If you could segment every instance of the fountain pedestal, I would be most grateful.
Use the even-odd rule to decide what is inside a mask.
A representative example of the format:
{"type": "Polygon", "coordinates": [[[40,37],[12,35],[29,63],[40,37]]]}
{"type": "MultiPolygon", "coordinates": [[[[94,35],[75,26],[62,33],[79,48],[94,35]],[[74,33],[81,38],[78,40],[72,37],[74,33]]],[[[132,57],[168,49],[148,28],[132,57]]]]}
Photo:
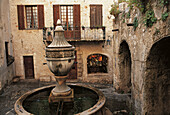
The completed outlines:
{"type": "Polygon", "coordinates": [[[69,102],[73,101],[74,95],[74,90],[67,86],[66,84],[66,80],[68,76],[55,76],[56,82],[56,86],[51,92],[48,100],[50,103],[53,102],[51,103],[63,101],[64,102],[69,102]]]}
{"type": "Polygon", "coordinates": [[[67,101],[72,101],[74,96],[73,94],[73,90],[69,87],[66,84],[66,80],[68,76],[67,75],[69,72],[74,62],[75,56],[75,52],[74,54],[75,47],[72,47],[66,40],[64,36],[64,31],[61,25],[61,21],[59,19],[57,22],[57,25],[54,31],[55,33],[55,34],[54,38],[52,42],[46,49],[46,56],[47,64],[51,72],[55,75],[56,83],[56,87],[52,90],[50,95],[49,98],[49,102],[67,101]]]}
{"type": "Polygon", "coordinates": [[[52,92],[51,91],[50,95],[48,99],[49,103],[53,103],[62,101],[65,102],[73,102],[74,100],[74,91],[72,88],[70,91],[70,94],[65,96],[64,95],[60,96],[54,96],[52,92]]]}

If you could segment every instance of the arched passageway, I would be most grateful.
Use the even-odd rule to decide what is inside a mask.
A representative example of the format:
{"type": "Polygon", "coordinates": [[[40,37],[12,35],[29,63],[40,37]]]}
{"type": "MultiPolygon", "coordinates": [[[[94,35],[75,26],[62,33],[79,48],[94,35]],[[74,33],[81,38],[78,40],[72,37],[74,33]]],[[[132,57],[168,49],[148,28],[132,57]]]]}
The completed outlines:
{"type": "Polygon", "coordinates": [[[120,77],[120,81],[119,88],[120,86],[120,91],[123,92],[127,93],[130,92],[131,88],[131,54],[129,48],[129,47],[126,41],[124,41],[120,44],[119,55],[119,67],[120,77]]]}
{"type": "Polygon", "coordinates": [[[144,86],[145,96],[144,100],[145,106],[144,108],[145,114],[150,115],[166,115],[170,114],[170,108],[169,110],[170,104],[170,99],[169,101],[170,93],[170,79],[169,81],[170,75],[170,36],[159,41],[153,45],[148,56],[146,63],[146,73],[144,81],[145,85],[144,86]]]}

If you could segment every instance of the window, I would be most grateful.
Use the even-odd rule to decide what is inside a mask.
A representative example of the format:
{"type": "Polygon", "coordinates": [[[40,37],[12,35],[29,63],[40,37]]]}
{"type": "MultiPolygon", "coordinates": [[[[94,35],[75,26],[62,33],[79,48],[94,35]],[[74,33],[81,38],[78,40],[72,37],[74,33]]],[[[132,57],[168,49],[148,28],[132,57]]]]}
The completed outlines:
{"type": "Polygon", "coordinates": [[[88,73],[108,73],[107,68],[108,60],[107,56],[100,54],[91,54],[93,55],[89,55],[87,59],[87,65],[88,73]]]}
{"type": "Polygon", "coordinates": [[[10,55],[9,54],[8,49],[9,51],[8,46],[9,46],[7,41],[6,43],[5,41],[5,47],[6,59],[7,66],[8,66],[14,62],[14,57],[10,55]]]}
{"type": "Polygon", "coordinates": [[[102,26],[102,5],[90,5],[90,27],[93,27],[102,26]]]}
{"type": "Polygon", "coordinates": [[[9,60],[8,56],[9,58],[8,47],[8,42],[5,42],[5,46],[6,56],[6,61],[8,65],[9,60]]]}
{"type": "Polygon", "coordinates": [[[81,37],[80,24],[80,5],[76,4],[77,5],[54,5],[53,8],[53,12],[54,16],[53,14],[54,20],[54,26],[55,28],[58,19],[60,19],[62,23],[63,29],[64,27],[65,33],[64,31],[65,38],[70,39],[74,39],[72,38],[79,39],[81,37]]]}
{"type": "Polygon", "coordinates": [[[26,18],[27,28],[38,28],[38,19],[37,10],[37,6],[25,6],[26,12],[26,18]]]}
{"type": "Polygon", "coordinates": [[[43,29],[44,25],[44,6],[42,5],[25,5],[27,6],[22,5],[18,5],[17,7],[18,11],[18,26],[20,30],[25,29],[43,29]]]}
{"type": "Polygon", "coordinates": [[[64,28],[64,30],[73,30],[73,6],[61,6],[61,19],[62,25],[64,28]]]}

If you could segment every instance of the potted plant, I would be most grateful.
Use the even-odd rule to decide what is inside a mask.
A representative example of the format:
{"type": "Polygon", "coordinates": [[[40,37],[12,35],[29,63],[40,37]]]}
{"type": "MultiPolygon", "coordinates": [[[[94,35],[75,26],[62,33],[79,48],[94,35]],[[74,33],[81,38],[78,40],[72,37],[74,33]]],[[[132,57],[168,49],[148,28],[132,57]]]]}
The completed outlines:
{"type": "Polygon", "coordinates": [[[115,18],[118,17],[119,13],[120,13],[119,8],[119,7],[115,2],[112,6],[111,4],[112,9],[111,7],[110,14],[115,16],[115,18]]]}

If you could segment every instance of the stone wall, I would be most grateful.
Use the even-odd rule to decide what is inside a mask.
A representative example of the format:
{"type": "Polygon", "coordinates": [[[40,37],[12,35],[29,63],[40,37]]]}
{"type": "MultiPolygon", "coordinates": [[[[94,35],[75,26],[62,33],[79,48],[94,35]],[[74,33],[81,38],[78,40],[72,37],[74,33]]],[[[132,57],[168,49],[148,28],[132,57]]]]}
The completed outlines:
{"type": "Polygon", "coordinates": [[[113,80],[112,79],[112,56],[114,55],[110,54],[110,52],[111,46],[106,46],[105,44],[104,48],[105,47],[104,49],[103,46],[103,42],[91,42],[90,44],[87,42],[83,42],[81,43],[76,43],[75,45],[78,55],[77,53],[78,71],[78,79],[83,81],[85,82],[98,83],[102,83],[106,84],[109,83],[111,84],[113,80]],[[108,63],[107,70],[108,68],[108,73],[92,73],[88,74],[87,69],[87,59],[89,55],[91,55],[92,54],[100,54],[104,55],[108,57],[108,63]],[[109,50],[106,50],[107,49],[109,50]]]}
{"type": "MultiPolygon", "coordinates": [[[[169,84],[169,78],[168,80],[166,76],[170,74],[169,73],[164,67],[170,69],[169,66],[164,66],[164,62],[169,63],[166,59],[161,59],[165,61],[158,61],[161,58],[155,58],[155,56],[149,56],[152,48],[154,44],[158,42],[159,43],[161,39],[165,38],[168,39],[170,35],[170,20],[169,22],[170,17],[167,18],[166,21],[162,21],[161,17],[163,13],[165,13],[167,9],[166,6],[163,10],[163,8],[158,8],[157,5],[157,1],[152,0],[151,5],[153,8],[157,22],[152,25],[154,26],[150,27],[147,27],[142,23],[143,21],[144,14],[141,13],[139,9],[135,7],[131,10],[130,14],[130,18],[128,19],[123,20],[122,18],[124,14],[120,13],[118,18],[116,19],[116,23],[114,22],[114,28],[119,29],[119,31],[115,31],[114,33],[113,46],[114,51],[112,52],[114,53],[113,58],[113,71],[113,79],[114,83],[113,84],[116,89],[121,89],[121,85],[120,85],[122,80],[121,77],[122,72],[121,68],[122,68],[120,63],[121,59],[119,56],[121,52],[120,52],[122,47],[121,46],[122,41],[126,41],[128,45],[131,55],[131,75],[124,77],[130,77],[131,79],[132,86],[131,90],[132,100],[132,104],[135,114],[156,114],[152,111],[156,109],[156,105],[147,105],[147,103],[149,97],[149,102],[154,100],[153,104],[162,105],[162,108],[157,111],[157,113],[163,114],[162,112],[164,107],[164,110],[167,110],[167,105],[164,105],[160,104],[164,101],[157,102],[159,101],[155,101],[159,97],[160,101],[162,99],[166,100],[167,99],[166,95],[167,93],[166,89],[167,90],[169,91],[169,89],[161,88],[162,87],[166,87],[167,84],[169,84]],[[162,65],[162,66],[158,66],[156,67],[161,67],[160,71],[156,70],[148,69],[152,63],[160,63],[154,65],[162,65]],[[139,24],[135,31],[132,25],[131,27],[131,24],[135,18],[136,17],[137,18],[139,23],[139,24]],[[151,86],[156,84],[160,80],[155,79],[156,76],[162,77],[158,79],[161,79],[159,86],[151,86]],[[147,80],[150,75],[152,76],[153,77],[148,79],[152,79],[152,81],[147,80]],[[153,99],[151,95],[156,95],[160,95],[158,96],[157,96],[153,99]],[[154,90],[153,94],[152,92],[151,94],[152,89],[157,89],[158,87],[158,90],[154,90]],[[148,56],[151,57],[147,61],[148,56]],[[154,74],[156,75],[154,78],[152,75],[154,74]],[[168,83],[163,83],[167,80],[168,83]],[[161,92],[164,92],[161,97],[161,92]],[[148,72],[148,71],[152,71],[153,72],[148,72]],[[162,96],[165,94],[166,96],[162,96]],[[162,73],[167,73],[165,74],[162,73]],[[163,80],[166,79],[165,81],[163,80]]],[[[165,50],[166,54],[166,48],[159,49],[160,47],[156,50],[157,55],[164,55],[160,53],[162,52],[157,52],[160,50],[165,50]]],[[[166,111],[166,114],[170,112],[166,111]]],[[[169,10],[169,5],[168,7],[168,12],[169,10]]]]}
{"type": "MultiPolygon", "coordinates": [[[[22,79],[25,79],[24,67],[23,60],[23,56],[33,56],[34,65],[34,69],[35,79],[50,80],[52,75],[48,68],[48,66],[43,64],[46,63],[45,56],[45,46],[43,42],[43,33],[42,29],[28,30],[19,30],[18,27],[17,6],[18,5],[44,5],[44,11],[45,27],[53,27],[53,5],[58,5],[56,4],[65,5],[80,4],[81,10],[80,8],[81,14],[81,26],[89,27],[90,25],[90,4],[102,4],[103,6],[103,24],[106,28],[106,39],[111,38],[112,38],[112,20],[110,17],[109,11],[113,2],[112,0],[100,0],[102,1],[94,0],[63,0],[47,0],[49,1],[41,0],[10,0],[10,8],[11,24],[13,40],[14,49],[16,64],[16,74],[17,76],[21,76],[22,79]]],[[[91,44],[91,42],[88,42],[88,43],[80,45],[77,45],[77,52],[79,60],[78,65],[79,66],[77,70],[78,74],[78,79],[80,80],[89,81],[87,77],[86,68],[86,62],[87,54],[90,54],[90,52],[96,52],[99,50],[103,53],[104,51],[106,55],[109,55],[110,51],[112,52],[112,48],[111,49],[107,48],[112,46],[107,46],[103,48],[102,49],[101,45],[96,45],[89,50],[85,50],[90,46],[87,44],[91,44]],[[97,51],[94,50],[98,49],[97,51]]],[[[112,73],[110,69],[109,75],[107,73],[107,76],[112,76],[112,73]]],[[[110,55],[109,61],[113,60],[112,59],[111,57],[112,53],[110,55]]],[[[112,67],[112,62],[110,62],[110,67],[112,67]]],[[[97,79],[101,78],[95,77],[93,78],[97,79]]],[[[108,80],[108,82],[113,82],[109,80],[108,80]]],[[[104,79],[105,79],[103,75],[102,75],[104,79]]]]}
{"type": "Polygon", "coordinates": [[[14,64],[9,65],[7,66],[6,56],[5,43],[6,42],[8,42],[8,54],[12,56],[13,56],[12,38],[11,33],[10,21],[9,6],[9,1],[7,0],[0,0],[0,91],[2,91],[3,87],[7,84],[11,82],[12,78],[13,78],[15,73],[14,72],[14,64]]]}

